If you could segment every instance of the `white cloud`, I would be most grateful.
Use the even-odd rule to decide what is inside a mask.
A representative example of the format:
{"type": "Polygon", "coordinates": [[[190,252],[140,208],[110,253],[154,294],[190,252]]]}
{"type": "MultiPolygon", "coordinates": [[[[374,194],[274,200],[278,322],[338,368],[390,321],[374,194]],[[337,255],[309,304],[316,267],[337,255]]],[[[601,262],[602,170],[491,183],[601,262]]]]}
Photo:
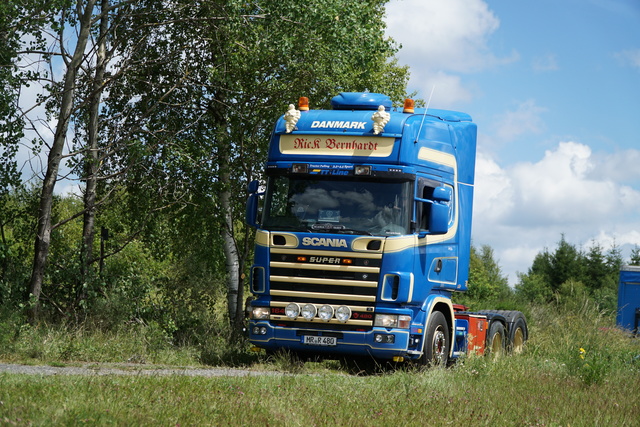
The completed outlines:
{"type": "Polygon", "coordinates": [[[485,153],[478,152],[476,170],[476,188],[474,200],[474,245],[489,244],[493,249],[512,285],[516,281],[515,271],[526,272],[531,265],[534,256],[546,247],[553,248],[563,232],[567,234],[567,241],[586,248],[595,240],[606,249],[611,247],[615,241],[618,246],[640,244],[640,219],[637,214],[640,209],[640,183],[636,181],[635,186],[623,184],[616,180],[599,176],[599,167],[604,165],[610,170],[627,168],[625,156],[613,155],[602,159],[595,155],[589,146],[575,142],[560,142],[554,149],[546,151],[543,158],[535,162],[523,162],[503,168],[485,153]]]}
{"type": "Polygon", "coordinates": [[[473,97],[473,92],[462,84],[460,77],[442,72],[434,72],[427,70],[411,70],[412,81],[422,82],[416,89],[420,89],[422,93],[422,98],[427,102],[431,93],[433,93],[431,100],[430,107],[437,108],[451,108],[456,104],[470,101],[473,97]]]}
{"type": "Polygon", "coordinates": [[[474,223],[480,222],[489,224],[501,222],[513,208],[513,184],[506,170],[502,169],[493,159],[479,151],[476,158],[476,181],[474,201],[474,223]]]}
{"type": "Polygon", "coordinates": [[[640,49],[630,49],[615,53],[614,55],[623,65],[630,66],[633,68],[640,70],[640,49]]]}
{"type": "Polygon", "coordinates": [[[392,0],[387,5],[387,34],[403,45],[398,55],[401,62],[410,65],[412,74],[410,86],[420,91],[420,97],[427,98],[434,84],[437,88],[434,97],[439,106],[448,106],[460,101],[468,101],[472,94],[470,89],[464,88],[455,73],[469,73],[512,61],[517,58],[516,54],[506,58],[499,58],[492,53],[487,44],[488,38],[499,28],[500,22],[484,0],[392,0]]]}
{"type": "Polygon", "coordinates": [[[407,57],[423,57],[432,69],[441,69],[464,72],[486,67],[487,62],[497,61],[486,46],[487,39],[499,26],[499,20],[482,0],[449,0],[445,2],[436,0],[404,0],[390,2],[387,6],[387,19],[388,31],[403,47],[403,54],[407,57]]]}
{"type": "Polygon", "coordinates": [[[495,120],[495,136],[501,142],[512,141],[521,135],[531,133],[536,134],[544,131],[544,124],[540,116],[547,109],[537,106],[534,100],[528,100],[516,106],[515,110],[500,114],[495,120]]]}
{"type": "Polygon", "coordinates": [[[640,181],[640,150],[636,149],[628,149],[610,153],[600,153],[594,160],[597,167],[593,170],[592,176],[596,179],[607,180],[612,180],[617,182],[630,183],[640,181]]]}
{"type": "Polygon", "coordinates": [[[555,150],[546,152],[544,158],[536,163],[520,163],[510,167],[510,173],[516,186],[514,193],[516,207],[512,221],[533,225],[547,224],[562,225],[590,222],[596,223],[613,215],[619,215],[621,211],[640,202],[640,193],[632,192],[626,196],[630,203],[623,204],[624,189],[611,180],[597,180],[589,177],[589,173],[593,170],[592,151],[588,146],[573,142],[561,142],[555,150]]]}
{"type": "Polygon", "coordinates": [[[534,58],[532,65],[534,71],[538,72],[542,72],[557,71],[559,68],[557,63],[557,59],[556,55],[552,54],[547,54],[547,55],[534,58]]]}

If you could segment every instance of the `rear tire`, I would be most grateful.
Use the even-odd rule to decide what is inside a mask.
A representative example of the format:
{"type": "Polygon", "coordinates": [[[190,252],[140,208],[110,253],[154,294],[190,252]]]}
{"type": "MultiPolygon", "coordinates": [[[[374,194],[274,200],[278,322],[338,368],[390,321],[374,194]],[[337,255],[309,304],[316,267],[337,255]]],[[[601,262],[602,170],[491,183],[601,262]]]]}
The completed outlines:
{"type": "Polygon", "coordinates": [[[524,345],[527,339],[527,328],[526,323],[522,317],[516,319],[511,328],[509,336],[509,351],[515,354],[521,354],[524,350],[524,345]]]}
{"type": "Polygon", "coordinates": [[[487,355],[493,359],[497,359],[503,355],[505,348],[505,341],[506,341],[504,325],[500,321],[495,321],[491,323],[487,337],[486,345],[487,355]]]}
{"type": "Polygon", "coordinates": [[[444,315],[442,312],[437,311],[432,313],[425,335],[423,346],[423,354],[419,361],[424,365],[429,366],[446,366],[448,361],[450,346],[450,337],[448,324],[444,315]]]}

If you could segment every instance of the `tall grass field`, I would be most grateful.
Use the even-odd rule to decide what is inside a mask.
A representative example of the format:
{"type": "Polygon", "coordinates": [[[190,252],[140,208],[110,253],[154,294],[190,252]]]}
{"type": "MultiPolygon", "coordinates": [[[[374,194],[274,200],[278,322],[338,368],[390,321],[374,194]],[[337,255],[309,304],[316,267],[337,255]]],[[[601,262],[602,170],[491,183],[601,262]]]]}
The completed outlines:
{"type": "Polygon", "coordinates": [[[527,312],[531,334],[523,354],[505,356],[494,360],[483,357],[469,357],[448,368],[423,369],[405,364],[367,374],[357,374],[344,370],[334,361],[304,363],[284,356],[269,359],[249,353],[246,342],[224,347],[213,339],[208,345],[176,347],[151,326],[114,333],[21,326],[5,321],[0,328],[0,361],[27,364],[72,365],[90,362],[127,363],[138,370],[153,369],[160,365],[203,367],[213,364],[239,366],[252,372],[250,376],[197,377],[175,375],[48,375],[0,374],[0,425],[177,425],[362,426],[465,425],[520,426],[535,425],[558,426],[640,426],[640,341],[615,328],[613,319],[586,305],[569,309],[549,305],[530,307],[527,312]]]}

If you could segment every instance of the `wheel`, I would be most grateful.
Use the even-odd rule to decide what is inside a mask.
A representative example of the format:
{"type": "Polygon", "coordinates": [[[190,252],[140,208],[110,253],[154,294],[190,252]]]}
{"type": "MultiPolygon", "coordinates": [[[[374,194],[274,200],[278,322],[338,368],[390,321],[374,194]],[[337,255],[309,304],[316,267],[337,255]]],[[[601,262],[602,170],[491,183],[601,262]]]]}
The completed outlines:
{"type": "Polygon", "coordinates": [[[423,365],[432,366],[445,366],[448,360],[450,345],[450,340],[448,324],[444,315],[442,312],[437,311],[432,313],[425,335],[423,346],[423,354],[420,360],[423,365]]]}
{"type": "Polygon", "coordinates": [[[509,343],[508,347],[509,351],[515,354],[519,354],[523,352],[524,348],[524,344],[527,339],[527,326],[523,317],[518,317],[512,325],[509,335],[509,343]]]}
{"type": "Polygon", "coordinates": [[[498,358],[504,353],[505,345],[505,329],[503,324],[498,321],[494,321],[490,325],[486,343],[486,350],[487,354],[494,359],[498,358]]]}
{"type": "MultiPolygon", "coordinates": [[[[512,352],[518,354],[522,352],[524,348],[524,344],[528,338],[528,330],[525,318],[522,312],[514,310],[485,310],[478,313],[490,315],[499,315],[504,318],[507,326],[507,331],[503,335],[504,347],[508,352],[512,352]]],[[[487,351],[490,351],[489,346],[489,334],[487,337],[487,351]]]]}

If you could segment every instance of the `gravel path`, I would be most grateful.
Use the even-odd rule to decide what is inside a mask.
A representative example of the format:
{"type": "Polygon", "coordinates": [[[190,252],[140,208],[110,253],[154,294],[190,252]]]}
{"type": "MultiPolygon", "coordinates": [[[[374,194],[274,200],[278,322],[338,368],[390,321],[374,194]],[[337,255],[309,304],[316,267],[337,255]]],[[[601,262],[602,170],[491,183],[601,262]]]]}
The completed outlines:
{"type": "Polygon", "coordinates": [[[133,364],[106,365],[96,364],[89,364],[81,366],[58,367],[41,365],[35,366],[29,365],[7,364],[0,363],[0,374],[8,373],[46,376],[47,375],[136,375],[159,376],[175,375],[205,377],[209,377],[230,376],[237,377],[269,375],[283,375],[282,373],[270,371],[255,371],[243,369],[225,368],[168,368],[148,366],[144,366],[133,364]]]}

